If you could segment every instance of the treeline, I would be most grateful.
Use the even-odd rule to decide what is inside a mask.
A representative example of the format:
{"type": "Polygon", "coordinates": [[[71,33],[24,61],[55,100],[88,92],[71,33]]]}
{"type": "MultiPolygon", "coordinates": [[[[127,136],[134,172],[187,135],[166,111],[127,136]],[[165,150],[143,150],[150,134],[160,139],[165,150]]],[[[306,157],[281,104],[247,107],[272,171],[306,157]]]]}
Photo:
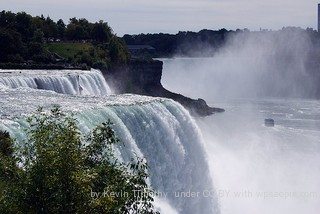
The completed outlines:
{"type": "Polygon", "coordinates": [[[154,34],[124,35],[123,38],[127,45],[150,45],[156,49],[155,57],[170,57],[174,55],[180,55],[189,56],[196,55],[197,52],[202,51],[209,45],[213,48],[218,48],[224,45],[226,40],[227,35],[235,31],[229,31],[225,29],[222,29],[217,31],[211,30],[202,30],[198,32],[185,31],[181,31],[176,34],[162,34],[164,33],[154,34]]]}
{"type": "MultiPolygon", "coordinates": [[[[39,16],[34,17],[24,12],[17,13],[17,14],[7,11],[2,11],[0,14],[0,62],[13,62],[18,63],[30,61],[38,63],[55,63],[62,59],[66,62],[76,64],[85,63],[91,66],[95,63],[105,64],[108,65],[114,63],[124,63],[128,60],[129,56],[127,49],[123,41],[114,34],[110,26],[106,22],[102,21],[92,23],[85,19],[71,18],[67,24],[61,19],[56,22],[49,17],[39,16]],[[53,53],[49,51],[51,43],[59,43],[64,44],[69,43],[84,43],[92,45],[91,50],[82,51],[82,53],[75,53],[70,57],[66,59],[56,55],[60,53],[53,53]]],[[[63,53],[71,50],[59,50],[63,53]]],[[[65,48],[62,44],[60,49],[65,48]]]]}
{"type": "MultiPolygon", "coordinates": [[[[198,32],[185,31],[181,31],[176,34],[162,34],[164,33],[154,34],[124,35],[123,38],[127,45],[150,45],[156,49],[155,53],[151,53],[146,50],[142,50],[136,55],[142,56],[150,54],[154,57],[190,56],[188,57],[198,56],[213,56],[220,48],[224,47],[229,38],[236,34],[241,33],[253,34],[256,33],[271,33],[275,31],[262,30],[257,32],[251,32],[247,29],[242,30],[238,29],[236,31],[223,29],[217,30],[209,30],[205,29],[198,32]]],[[[292,27],[285,27],[280,31],[305,31],[309,34],[311,39],[316,42],[320,39],[317,32],[310,28],[305,30],[300,28],[292,27]]]]}

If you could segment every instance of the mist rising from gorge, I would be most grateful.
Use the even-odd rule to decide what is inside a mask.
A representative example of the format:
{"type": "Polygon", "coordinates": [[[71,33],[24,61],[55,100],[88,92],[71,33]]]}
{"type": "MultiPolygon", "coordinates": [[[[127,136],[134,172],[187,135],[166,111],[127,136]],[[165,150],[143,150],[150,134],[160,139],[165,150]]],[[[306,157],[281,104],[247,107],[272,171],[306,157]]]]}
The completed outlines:
{"type": "Polygon", "coordinates": [[[294,214],[303,213],[317,213],[319,209],[319,198],[310,195],[319,193],[319,182],[320,172],[317,164],[320,149],[319,144],[319,101],[311,100],[293,100],[285,98],[310,98],[318,96],[319,75],[318,69],[317,44],[313,37],[307,31],[296,29],[287,29],[275,32],[245,32],[235,33],[226,38],[226,42],[218,51],[202,44],[190,44],[189,49],[194,53],[202,47],[201,54],[216,53],[211,57],[185,58],[165,59],[162,84],[167,88],[196,98],[201,97],[214,104],[225,109],[225,113],[196,120],[203,134],[210,168],[216,191],[218,192],[221,211],[224,214],[245,213],[249,214],[288,213],[294,214]],[[297,193],[298,197],[277,197],[261,198],[257,196],[261,193],[297,193]],[[274,128],[265,127],[264,118],[273,118],[276,124],[274,128]],[[269,97],[279,97],[282,99],[264,99],[269,97]],[[249,98],[243,100],[234,98],[249,98]],[[249,192],[249,196],[244,193],[249,192]]]}
{"type": "Polygon", "coordinates": [[[203,97],[209,100],[213,100],[217,98],[240,98],[273,97],[308,98],[313,98],[319,95],[319,74],[316,59],[317,52],[315,46],[318,46],[310,32],[297,28],[287,28],[280,31],[242,32],[229,34],[224,45],[217,50],[213,50],[210,45],[204,44],[189,44],[189,51],[199,52],[199,46],[202,54],[216,52],[211,58],[193,58],[191,59],[179,58],[173,60],[166,60],[164,67],[165,73],[163,82],[168,88],[188,95],[194,97],[203,97]]]}

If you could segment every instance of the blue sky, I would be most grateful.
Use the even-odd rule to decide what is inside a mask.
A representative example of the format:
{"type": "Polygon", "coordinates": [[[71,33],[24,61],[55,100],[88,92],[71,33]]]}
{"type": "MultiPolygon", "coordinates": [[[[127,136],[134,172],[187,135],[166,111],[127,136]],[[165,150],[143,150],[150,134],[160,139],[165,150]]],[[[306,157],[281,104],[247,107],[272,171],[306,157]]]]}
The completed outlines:
{"type": "Polygon", "coordinates": [[[118,35],[122,35],[126,33],[131,33],[164,32],[175,33],[181,30],[188,30],[197,31],[203,29],[213,29],[228,28],[226,29],[248,28],[252,30],[258,30],[260,27],[266,29],[279,29],[285,26],[299,26],[304,28],[309,27],[316,28],[317,24],[317,1],[313,0],[209,0],[103,0],[92,0],[90,1],[82,0],[0,0],[1,10],[10,10],[14,12],[25,11],[33,15],[48,15],[54,19],[62,18],[67,21],[70,17],[86,18],[91,21],[106,20],[118,35]]]}

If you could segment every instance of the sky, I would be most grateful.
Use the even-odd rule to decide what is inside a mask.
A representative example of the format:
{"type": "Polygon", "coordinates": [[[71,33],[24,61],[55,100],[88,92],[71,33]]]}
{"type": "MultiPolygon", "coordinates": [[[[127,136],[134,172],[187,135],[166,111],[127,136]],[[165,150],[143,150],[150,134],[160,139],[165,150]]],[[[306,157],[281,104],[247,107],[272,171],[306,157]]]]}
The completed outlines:
{"type": "Polygon", "coordinates": [[[305,28],[310,27],[316,29],[317,23],[317,6],[318,2],[314,0],[92,0],[90,1],[84,0],[0,0],[0,10],[8,10],[15,12],[24,11],[33,15],[40,15],[49,16],[55,20],[61,18],[67,22],[71,17],[85,18],[91,21],[96,21],[103,20],[109,23],[113,29],[115,33],[121,36],[125,34],[152,33],[162,32],[165,33],[176,33],[179,31],[198,31],[202,29],[218,29],[225,28],[231,30],[247,28],[251,30],[268,29],[278,30],[285,26],[295,26],[305,28]]]}

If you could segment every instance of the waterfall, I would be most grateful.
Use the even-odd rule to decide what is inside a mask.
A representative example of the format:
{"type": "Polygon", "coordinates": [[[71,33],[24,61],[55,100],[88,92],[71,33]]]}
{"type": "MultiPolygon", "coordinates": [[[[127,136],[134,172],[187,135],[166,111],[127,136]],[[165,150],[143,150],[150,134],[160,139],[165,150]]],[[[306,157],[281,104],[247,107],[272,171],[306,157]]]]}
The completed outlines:
{"type": "Polygon", "coordinates": [[[76,95],[88,95],[101,96],[105,95],[110,94],[111,91],[104,78],[100,71],[92,69],[91,71],[67,70],[36,70],[29,71],[7,70],[0,70],[0,87],[4,87],[13,89],[23,87],[46,90],[54,91],[58,93],[76,95]]]}
{"type": "Polygon", "coordinates": [[[121,140],[125,142],[125,147],[120,149],[121,157],[126,160],[131,157],[133,151],[140,153],[146,158],[151,169],[150,176],[151,183],[154,188],[162,193],[168,193],[167,198],[178,211],[185,214],[206,213],[213,213],[216,206],[214,197],[203,198],[203,193],[207,191],[213,192],[211,184],[211,180],[208,174],[208,169],[203,149],[202,137],[197,126],[186,110],[179,104],[170,100],[156,101],[141,105],[130,105],[112,106],[92,111],[81,113],[78,118],[83,128],[91,129],[95,124],[103,122],[106,118],[110,118],[115,124],[115,130],[121,140]],[[199,196],[192,198],[188,198],[180,195],[188,192],[199,192],[199,196]]]}
{"type": "Polygon", "coordinates": [[[78,71],[64,75],[31,73],[30,75],[4,74],[0,75],[0,115],[0,129],[9,131],[12,136],[21,142],[26,137],[24,131],[27,126],[26,117],[34,112],[39,105],[48,111],[55,104],[59,104],[64,111],[73,112],[79,123],[79,127],[85,134],[98,125],[110,119],[114,124],[114,129],[118,137],[124,143],[116,146],[116,153],[121,161],[128,161],[136,155],[146,158],[150,168],[150,184],[160,195],[156,198],[161,207],[162,213],[167,213],[166,208],[170,207],[170,213],[174,208],[178,213],[189,214],[198,214],[202,213],[211,214],[219,213],[218,207],[203,146],[204,146],[201,134],[195,122],[188,112],[180,104],[169,99],[132,95],[86,96],[82,96],[77,93],[76,83],[78,74],[84,91],[89,94],[100,95],[109,89],[100,72],[95,71],[78,71]]]}

